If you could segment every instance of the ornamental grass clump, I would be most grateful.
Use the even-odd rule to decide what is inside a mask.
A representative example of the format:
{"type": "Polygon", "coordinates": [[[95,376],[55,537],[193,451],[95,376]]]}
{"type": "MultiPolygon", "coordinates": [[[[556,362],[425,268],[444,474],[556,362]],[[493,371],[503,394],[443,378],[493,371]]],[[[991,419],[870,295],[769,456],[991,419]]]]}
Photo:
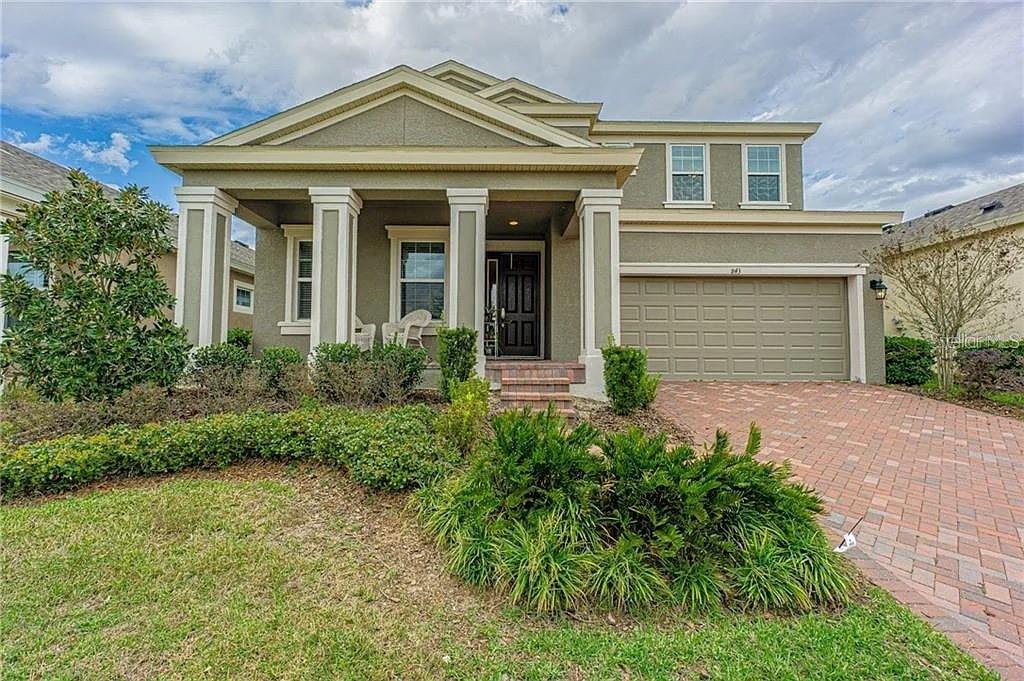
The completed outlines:
{"type": "Polygon", "coordinates": [[[602,435],[586,423],[571,428],[551,410],[541,413],[507,412],[493,418],[494,437],[478,446],[463,471],[417,494],[420,517],[444,554],[448,569],[470,583],[501,589],[514,604],[543,613],[590,606],[628,612],[673,604],[695,611],[709,611],[724,606],[740,610],[800,611],[845,603],[854,587],[846,564],[831,549],[815,519],[822,509],[820,499],[809,489],[791,480],[788,467],[755,460],[760,444],[759,432],[753,426],[746,451],[735,453],[723,432],[701,452],[688,445],[669,449],[664,436],[648,437],[638,430],[602,435]]]}

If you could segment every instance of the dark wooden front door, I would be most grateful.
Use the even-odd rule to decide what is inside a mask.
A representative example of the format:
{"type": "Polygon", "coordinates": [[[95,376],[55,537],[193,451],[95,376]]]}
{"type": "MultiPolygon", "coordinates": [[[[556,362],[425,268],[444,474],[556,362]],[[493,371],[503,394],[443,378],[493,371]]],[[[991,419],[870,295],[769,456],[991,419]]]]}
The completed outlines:
{"type": "Polygon", "coordinates": [[[512,252],[508,253],[493,253],[488,255],[498,261],[497,304],[500,323],[498,336],[499,344],[499,354],[505,356],[540,356],[540,254],[535,252],[512,252]]]}

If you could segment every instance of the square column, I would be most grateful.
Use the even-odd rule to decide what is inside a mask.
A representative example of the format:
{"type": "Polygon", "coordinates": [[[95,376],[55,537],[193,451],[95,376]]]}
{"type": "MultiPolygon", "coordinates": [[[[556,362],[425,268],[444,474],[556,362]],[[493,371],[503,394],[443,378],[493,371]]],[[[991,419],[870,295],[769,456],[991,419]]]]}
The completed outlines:
{"type": "Polygon", "coordinates": [[[581,350],[579,360],[586,367],[586,382],[577,390],[580,394],[600,399],[605,398],[601,349],[611,335],[617,343],[620,335],[619,264],[619,209],[622,193],[620,189],[582,189],[576,203],[576,210],[579,221],[581,277],[581,350]]]}
{"type": "Polygon", "coordinates": [[[362,200],[355,191],[348,187],[310,187],[309,192],[313,205],[313,268],[312,305],[310,325],[310,350],[323,342],[351,342],[354,328],[356,293],[356,254],[358,219],[362,206],[362,200]]]}
{"type": "Polygon", "coordinates": [[[475,329],[477,333],[477,373],[484,376],[485,358],[483,347],[486,284],[485,273],[486,213],[488,206],[488,189],[452,189],[447,190],[450,209],[449,265],[450,269],[447,306],[447,325],[452,328],[462,326],[475,329]]]}
{"type": "Polygon", "coordinates": [[[175,323],[186,328],[189,341],[196,346],[205,346],[226,341],[230,295],[231,218],[239,203],[235,199],[215,187],[182,186],[175,189],[179,207],[175,292],[175,323]]]}

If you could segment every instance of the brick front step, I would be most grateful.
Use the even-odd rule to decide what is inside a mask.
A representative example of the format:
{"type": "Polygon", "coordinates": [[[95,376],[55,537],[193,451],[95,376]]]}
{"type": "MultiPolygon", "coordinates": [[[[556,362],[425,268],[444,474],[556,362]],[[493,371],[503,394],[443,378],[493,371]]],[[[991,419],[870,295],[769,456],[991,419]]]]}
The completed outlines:
{"type": "Polygon", "coordinates": [[[519,378],[568,378],[571,383],[585,383],[585,367],[577,362],[567,362],[516,360],[488,360],[486,364],[486,375],[493,382],[499,382],[502,377],[519,378]]]}
{"type": "Polygon", "coordinates": [[[500,406],[504,409],[519,409],[525,407],[535,410],[547,410],[549,403],[554,405],[557,413],[572,419],[576,417],[573,399],[570,393],[570,384],[585,382],[585,371],[583,365],[572,362],[495,360],[488,360],[486,367],[487,377],[499,387],[500,406]]]}
{"type": "Polygon", "coordinates": [[[569,394],[571,380],[566,377],[544,377],[538,378],[518,377],[504,377],[500,379],[502,395],[514,395],[524,393],[569,394]]]}

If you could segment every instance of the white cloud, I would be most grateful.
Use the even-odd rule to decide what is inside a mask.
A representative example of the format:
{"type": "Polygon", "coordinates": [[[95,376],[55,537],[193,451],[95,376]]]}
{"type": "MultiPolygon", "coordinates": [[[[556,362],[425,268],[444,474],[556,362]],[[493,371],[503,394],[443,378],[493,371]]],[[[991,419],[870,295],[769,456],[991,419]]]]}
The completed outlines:
{"type": "Polygon", "coordinates": [[[41,133],[36,140],[26,140],[23,132],[14,130],[10,132],[10,141],[15,145],[29,152],[39,155],[54,154],[58,151],[57,146],[64,141],[67,137],[60,136],[56,136],[46,133],[41,133]]]}
{"type": "Polygon", "coordinates": [[[131,148],[131,144],[127,136],[119,132],[113,132],[110,137],[110,144],[105,146],[101,143],[75,141],[68,145],[68,149],[76,154],[86,161],[119,169],[124,173],[128,172],[137,162],[128,158],[127,154],[131,148]]]}
{"type": "MultiPolygon", "coordinates": [[[[687,4],[577,3],[562,11],[550,4],[511,2],[448,4],[377,2],[364,7],[339,4],[64,4],[60,23],[52,20],[52,7],[16,3],[4,8],[2,94],[5,109],[39,115],[112,120],[111,127],[148,143],[195,143],[403,62],[419,68],[453,57],[499,76],[516,76],[582,101],[605,101],[604,118],[717,120],[810,120],[824,123],[804,149],[807,207],[905,209],[910,216],[945,202],[963,200],[984,187],[1012,184],[1024,171],[1024,56],[1024,8],[1018,3],[843,3],[687,4]]],[[[114,149],[107,164],[124,171],[132,162],[114,149]]]]}

